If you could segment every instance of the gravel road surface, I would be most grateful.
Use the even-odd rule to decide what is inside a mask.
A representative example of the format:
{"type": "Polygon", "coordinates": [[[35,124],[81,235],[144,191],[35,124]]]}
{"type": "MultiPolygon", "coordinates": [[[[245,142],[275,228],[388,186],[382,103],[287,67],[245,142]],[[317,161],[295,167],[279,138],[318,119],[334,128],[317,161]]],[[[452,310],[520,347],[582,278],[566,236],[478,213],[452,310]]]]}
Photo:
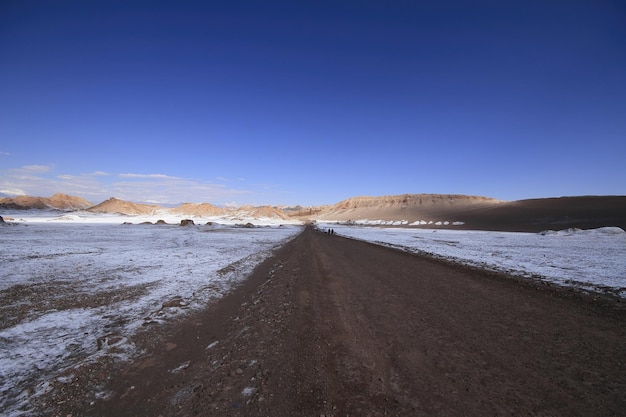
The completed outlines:
{"type": "Polygon", "coordinates": [[[139,358],[122,366],[102,363],[72,374],[74,381],[55,388],[41,407],[58,416],[338,416],[626,416],[626,311],[623,302],[583,295],[573,291],[456,265],[308,229],[259,266],[244,284],[200,314],[186,316],[182,321],[143,332],[134,342],[145,350],[139,358]]]}

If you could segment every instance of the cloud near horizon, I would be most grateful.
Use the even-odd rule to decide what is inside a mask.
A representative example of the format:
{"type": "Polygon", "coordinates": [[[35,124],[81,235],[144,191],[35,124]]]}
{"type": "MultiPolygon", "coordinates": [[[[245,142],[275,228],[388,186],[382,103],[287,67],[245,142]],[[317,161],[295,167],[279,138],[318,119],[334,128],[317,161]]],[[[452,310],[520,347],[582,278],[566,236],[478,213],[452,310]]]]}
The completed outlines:
{"type": "Polygon", "coordinates": [[[54,165],[27,165],[20,168],[0,170],[0,194],[11,197],[20,195],[49,196],[57,192],[82,197],[94,203],[98,203],[112,197],[138,202],[149,202],[154,204],[173,205],[185,202],[223,204],[231,203],[235,200],[245,199],[240,203],[251,203],[263,194],[263,190],[256,191],[252,185],[249,189],[236,189],[216,181],[206,181],[180,177],[160,173],[152,174],[130,173],[110,173],[102,171],[80,174],[57,173],[54,165]]]}
{"type": "Polygon", "coordinates": [[[164,174],[147,174],[127,173],[124,173],[116,175],[121,178],[130,178],[151,179],[181,179],[183,178],[172,176],[171,176],[164,174]]]}
{"type": "Polygon", "coordinates": [[[27,195],[27,193],[20,189],[14,188],[12,189],[0,189],[0,195],[3,195],[11,197],[22,196],[27,195]]]}

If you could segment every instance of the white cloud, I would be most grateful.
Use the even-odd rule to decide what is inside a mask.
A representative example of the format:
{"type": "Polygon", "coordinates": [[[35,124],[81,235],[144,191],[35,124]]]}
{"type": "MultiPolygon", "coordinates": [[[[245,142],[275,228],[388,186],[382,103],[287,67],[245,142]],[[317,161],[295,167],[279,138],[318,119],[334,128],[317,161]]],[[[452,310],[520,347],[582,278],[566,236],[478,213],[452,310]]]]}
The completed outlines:
{"type": "Polygon", "coordinates": [[[49,165],[25,165],[27,166],[23,166],[20,170],[26,173],[37,174],[35,173],[40,173],[49,172],[53,167],[49,165]]]}
{"type": "Polygon", "coordinates": [[[11,156],[13,156],[13,154],[8,152],[2,151],[0,151],[0,155],[11,156]]]}
{"type": "Polygon", "coordinates": [[[237,200],[242,204],[252,204],[261,199],[271,200],[271,196],[265,191],[263,186],[253,185],[246,189],[233,187],[218,181],[208,181],[179,177],[160,173],[152,174],[122,173],[118,174],[97,170],[90,173],[76,174],[68,173],[58,174],[53,165],[29,165],[19,168],[0,170],[0,188],[7,195],[49,196],[58,192],[82,197],[94,203],[100,202],[112,197],[138,202],[151,202],[156,204],[171,205],[185,202],[223,204],[237,200]]]}
{"type": "Polygon", "coordinates": [[[112,175],[108,173],[103,171],[95,171],[91,173],[89,173],[76,175],[68,174],[58,175],[57,178],[65,180],[78,180],[82,178],[100,177],[104,177],[112,175]]]}
{"type": "Polygon", "coordinates": [[[259,185],[262,189],[267,190],[275,189],[280,187],[280,184],[259,184],[259,185]]]}
{"type": "Polygon", "coordinates": [[[118,174],[118,177],[123,178],[130,178],[151,179],[180,179],[179,177],[175,177],[163,174],[140,174],[128,173],[124,173],[122,174],[118,174]]]}
{"type": "Polygon", "coordinates": [[[133,199],[137,201],[150,201],[154,203],[173,204],[184,202],[210,202],[220,204],[234,197],[250,193],[250,191],[232,189],[219,184],[169,176],[158,177],[152,176],[125,176],[120,180],[111,184],[112,194],[124,199],[133,199]]]}
{"type": "Polygon", "coordinates": [[[236,178],[231,178],[219,176],[215,178],[217,179],[216,180],[224,182],[233,182],[238,181],[236,182],[241,182],[245,181],[245,178],[240,178],[242,177],[236,178]]]}
{"type": "Polygon", "coordinates": [[[15,188],[11,189],[0,189],[0,194],[11,196],[16,196],[27,195],[23,190],[15,188]]]}

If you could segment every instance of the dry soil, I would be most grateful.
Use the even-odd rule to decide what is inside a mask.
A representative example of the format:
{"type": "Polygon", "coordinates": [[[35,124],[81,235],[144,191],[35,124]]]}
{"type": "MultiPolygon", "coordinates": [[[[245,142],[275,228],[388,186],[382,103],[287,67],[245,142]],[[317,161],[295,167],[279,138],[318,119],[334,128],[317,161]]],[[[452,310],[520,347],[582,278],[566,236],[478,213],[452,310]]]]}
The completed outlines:
{"type": "Polygon", "coordinates": [[[71,373],[72,382],[57,386],[40,406],[43,414],[66,416],[412,416],[626,416],[626,315],[621,302],[455,265],[325,233],[308,228],[261,265],[243,285],[201,313],[188,316],[168,326],[157,326],[142,333],[134,342],[143,347],[144,354],[124,366],[103,363],[71,373]]]}

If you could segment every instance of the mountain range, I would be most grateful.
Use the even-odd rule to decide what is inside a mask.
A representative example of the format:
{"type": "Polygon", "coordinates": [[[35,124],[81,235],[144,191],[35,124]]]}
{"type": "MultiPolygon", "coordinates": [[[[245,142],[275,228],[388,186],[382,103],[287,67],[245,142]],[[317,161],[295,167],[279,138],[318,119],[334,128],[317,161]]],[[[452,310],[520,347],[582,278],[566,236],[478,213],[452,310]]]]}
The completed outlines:
{"type": "Polygon", "coordinates": [[[20,196],[12,198],[0,198],[0,210],[18,210],[41,209],[69,211],[86,211],[96,213],[112,213],[128,215],[155,215],[167,213],[185,216],[210,217],[231,216],[305,221],[337,221],[359,224],[386,225],[487,230],[527,231],[532,232],[550,229],[579,228],[584,229],[608,226],[615,226],[626,229],[626,196],[581,196],[504,201],[486,197],[448,194],[409,194],[373,197],[353,197],[331,205],[308,207],[243,206],[236,208],[225,208],[206,203],[186,203],[174,208],[166,208],[156,205],[135,203],[112,198],[95,205],[82,198],[63,194],[55,194],[50,198],[42,197],[20,196]]]}

